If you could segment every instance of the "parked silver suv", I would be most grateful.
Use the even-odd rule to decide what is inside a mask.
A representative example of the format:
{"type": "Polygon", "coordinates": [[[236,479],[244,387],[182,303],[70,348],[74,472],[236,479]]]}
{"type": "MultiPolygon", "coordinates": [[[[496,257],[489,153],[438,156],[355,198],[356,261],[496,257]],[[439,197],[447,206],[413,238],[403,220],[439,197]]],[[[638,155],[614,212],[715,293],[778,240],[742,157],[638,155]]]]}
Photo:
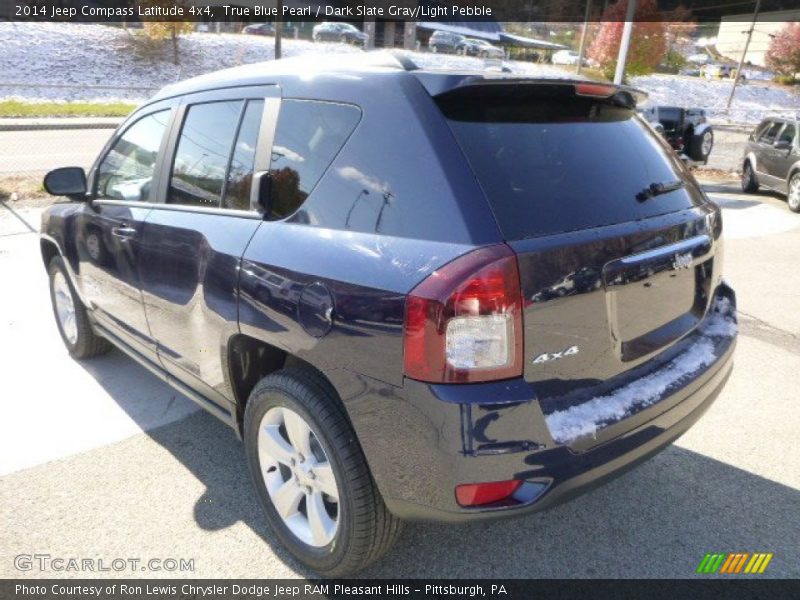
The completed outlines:
{"type": "Polygon", "coordinates": [[[745,148],[742,170],[742,190],[748,193],[756,193],[761,186],[786,195],[789,208],[794,212],[800,212],[800,141],[798,141],[798,119],[775,118],[764,119],[750,136],[745,148]]]}

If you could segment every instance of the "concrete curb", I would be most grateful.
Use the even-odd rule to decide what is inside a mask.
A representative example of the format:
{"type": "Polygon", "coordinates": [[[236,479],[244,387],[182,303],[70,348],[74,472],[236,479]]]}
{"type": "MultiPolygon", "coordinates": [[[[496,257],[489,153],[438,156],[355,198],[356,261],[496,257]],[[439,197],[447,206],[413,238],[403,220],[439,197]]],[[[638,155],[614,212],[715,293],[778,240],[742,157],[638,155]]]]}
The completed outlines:
{"type": "Polygon", "coordinates": [[[93,129],[115,129],[124,119],[124,117],[113,117],[109,118],[38,118],[34,119],[18,118],[0,118],[0,131],[24,131],[47,130],[93,129]]]}

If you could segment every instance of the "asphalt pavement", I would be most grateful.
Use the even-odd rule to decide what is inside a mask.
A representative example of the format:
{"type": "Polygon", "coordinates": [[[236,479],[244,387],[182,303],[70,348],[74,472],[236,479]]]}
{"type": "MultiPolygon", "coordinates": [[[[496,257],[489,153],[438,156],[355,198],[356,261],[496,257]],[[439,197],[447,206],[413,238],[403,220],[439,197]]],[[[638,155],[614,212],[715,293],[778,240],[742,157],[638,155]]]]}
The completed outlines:
{"type": "Polygon", "coordinates": [[[92,164],[114,131],[114,128],[80,129],[3,130],[0,126],[0,175],[18,174],[29,172],[45,172],[55,168],[66,166],[79,166],[88,169],[92,164]]]}
{"type": "MultiPolygon", "coordinates": [[[[36,235],[40,210],[3,203],[0,207],[0,449],[0,577],[97,576],[290,577],[311,575],[288,557],[267,530],[246,472],[242,446],[229,429],[119,352],[81,363],[69,358],[56,332],[36,235]],[[193,559],[193,572],[128,570],[97,573],[15,569],[15,556],[37,554],[105,560],[106,565],[116,558],[193,559]]],[[[797,450],[800,416],[798,374],[800,370],[800,269],[800,216],[790,212],[778,196],[711,193],[723,207],[726,241],[725,272],[737,291],[740,311],[740,335],[733,375],[710,411],[674,445],[621,478],[550,511],[519,519],[462,526],[410,524],[392,553],[364,573],[364,577],[691,577],[706,552],[774,552],[774,557],[763,577],[800,577],[800,454],[797,450]]]]}

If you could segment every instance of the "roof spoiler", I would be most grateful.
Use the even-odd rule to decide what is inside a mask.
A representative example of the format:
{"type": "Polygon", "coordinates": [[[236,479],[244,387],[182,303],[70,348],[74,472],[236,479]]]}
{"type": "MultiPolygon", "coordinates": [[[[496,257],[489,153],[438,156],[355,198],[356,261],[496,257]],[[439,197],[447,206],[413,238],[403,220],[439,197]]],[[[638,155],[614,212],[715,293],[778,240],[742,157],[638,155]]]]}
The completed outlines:
{"type": "Polygon", "coordinates": [[[466,92],[480,88],[535,85],[540,86],[573,86],[576,95],[608,100],[619,105],[633,108],[647,100],[648,94],[644,91],[633,87],[583,79],[557,78],[533,78],[498,72],[491,72],[476,74],[456,74],[421,72],[415,74],[433,97],[451,93],[466,92]]]}

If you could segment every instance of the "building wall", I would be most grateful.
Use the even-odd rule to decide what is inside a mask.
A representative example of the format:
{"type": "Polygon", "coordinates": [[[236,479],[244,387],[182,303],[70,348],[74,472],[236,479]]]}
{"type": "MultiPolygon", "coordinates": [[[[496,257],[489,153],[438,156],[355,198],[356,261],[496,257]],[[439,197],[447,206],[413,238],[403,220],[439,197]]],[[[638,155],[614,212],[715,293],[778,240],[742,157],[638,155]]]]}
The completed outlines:
{"type": "MultiPolygon", "coordinates": [[[[769,34],[775,34],[779,31],[789,22],[800,21],[800,10],[775,12],[761,13],[755,26],[752,38],[745,61],[757,66],[765,66],[765,54],[772,39],[769,34]]],[[[724,56],[735,61],[739,60],[743,51],[752,19],[751,15],[740,15],[723,18],[717,37],[716,49],[724,56]]]]}

